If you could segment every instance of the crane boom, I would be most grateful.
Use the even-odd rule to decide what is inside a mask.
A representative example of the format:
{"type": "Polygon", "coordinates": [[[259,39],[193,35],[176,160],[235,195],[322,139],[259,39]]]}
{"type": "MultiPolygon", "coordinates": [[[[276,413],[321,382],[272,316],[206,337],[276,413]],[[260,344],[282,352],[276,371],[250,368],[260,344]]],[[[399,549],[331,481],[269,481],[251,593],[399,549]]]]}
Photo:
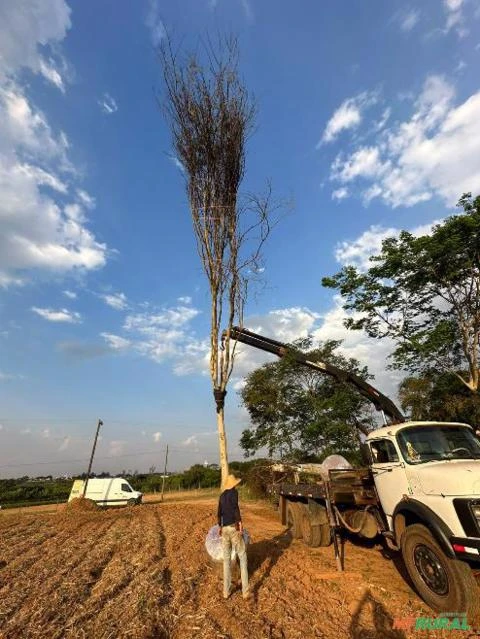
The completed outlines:
{"type": "MultiPolygon", "coordinates": [[[[360,394],[373,403],[376,409],[382,412],[394,422],[405,422],[405,417],[393,401],[359,377],[352,373],[338,368],[331,364],[313,360],[303,353],[281,342],[261,335],[240,327],[231,327],[229,338],[275,355],[281,358],[288,354],[293,360],[310,368],[324,373],[334,378],[338,381],[348,383],[354,386],[360,394]]],[[[228,334],[225,330],[221,339],[227,338],[228,334]]]]}

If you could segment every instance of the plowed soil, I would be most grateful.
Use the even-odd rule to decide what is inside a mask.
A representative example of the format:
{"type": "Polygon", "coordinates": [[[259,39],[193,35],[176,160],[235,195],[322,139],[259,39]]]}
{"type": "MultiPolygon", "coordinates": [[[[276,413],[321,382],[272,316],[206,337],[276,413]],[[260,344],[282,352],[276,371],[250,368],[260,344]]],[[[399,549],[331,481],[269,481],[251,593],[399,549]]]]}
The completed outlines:
{"type": "MultiPolygon", "coordinates": [[[[216,502],[210,500],[146,505],[107,511],[81,511],[64,509],[56,513],[8,514],[0,515],[0,635],[2,639],[33,638],[44,639],[189,638],[308,639],[312,638],[395,639],[414,636],[452,637],[452,631],[411,632],[392,628],[394,618],[433,616],[408,585],[399,559],[378,545],[358,545],[348,541],[345,546],[345,573],[336,573],[332,547],[311,549],[291,537],[279,523],[275,512],[269,507],[256,503],[243,504],[243,520],[253,540],[248,550],[252,598],[244,602],[238,585],[229,600],[223,601],[220,566],[210,563],[204,548],[205,534],[215,522],[216,502]]],[[[455,637],[468,636],[463,632],[453,631],[455,637]]]]}

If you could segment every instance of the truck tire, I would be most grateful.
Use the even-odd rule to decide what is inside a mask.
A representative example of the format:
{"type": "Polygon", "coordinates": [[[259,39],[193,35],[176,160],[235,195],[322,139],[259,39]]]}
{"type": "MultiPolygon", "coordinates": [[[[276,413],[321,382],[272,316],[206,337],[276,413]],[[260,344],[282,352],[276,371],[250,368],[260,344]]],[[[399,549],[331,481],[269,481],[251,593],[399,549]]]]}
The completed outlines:
{"type": "Polygon", "coordinates": [[[137,505],[137,500],[133,498],[127,501],[127,505],[129,506],[133,506],[137,505]]]}
{"type": "Polygon", "coordinates": [[[298,503],[289,501],[287,504],[286,517],[287,522],[287,526],[293,538],[297,539],[302,537],[301,520],[301,509],[303,508],[303,504],[298,503]]]}
{"type": "Polygon", "coordinates": [[[305,544],[311,547],[316,547],[320,546],[321,538],[321,527],[319,523],[313,521],[311,514],[308,509],[308,507],[304,507],[301,517],[301,526],[303,539],[305,544]]]}
{"type": "Polygon", "coordinates": [[[325,547],[331,544],[331,530],[327,519],[327,515],[323,516],[323,513],[315,512],[311,512],[307,506],[304,506],[301,522],[302,534],[304,542],[311,547],[325,547]]]}
{"type": "Polygon", "coordinates": [[[419,595],[432,609],[438,612],[466,612],[469,619],[476,620],[478,613],[478,603],[479,595],[475,579],[468,564],[459,560],[448,558],[443,552],[428,529],[423,524],[414,524],[407,527],[401,538],[401,548],[403,559],[409,575],[419,595]]]}

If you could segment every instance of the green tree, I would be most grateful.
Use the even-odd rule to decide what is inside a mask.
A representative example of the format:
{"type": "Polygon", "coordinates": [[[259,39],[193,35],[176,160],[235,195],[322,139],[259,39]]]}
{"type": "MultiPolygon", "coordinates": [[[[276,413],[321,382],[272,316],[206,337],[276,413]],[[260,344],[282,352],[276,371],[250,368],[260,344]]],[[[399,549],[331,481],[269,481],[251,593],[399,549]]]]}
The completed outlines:
{"type": "MultiPolygon", "coordinates": [[[[252,427],[243,431],[240,444],[247,457],[263,448],[267,449],[270,456],[279,455],[286,459],[313,459],[336,452],[354,458],[358,447],[358,430],[368,432],[374,423],[370,403],[349,385],[339,383],[327,376],[299,364],[287,355],[279,361],[266,364],[255,370],[247,376],[245,385],[241,392],[242,401],[249,414],[252,427]]],[[[311,337],[294,343],[293,348],[307,352],[310,359],[328,362],[342,369],[350,371],[366,380],[370,378],[366,367],[361,368],[355,359],[347,359],[337,352],[341,342],[332,340],[312,349],[313,342],[311,337]]]]}
{"type": "Polygon", "coordinates": [[[416,236],[403,230],[399,237],[384,239],[380,255],[369,258],[372,266],[364,273],[351,266],[344,267],[338,274],[323,279],[323,286],[339,290],[345,301],[343,309],[355,312],[344,323],[350,329],[364,329],[369,336],[376,338],[392,338],[396,345],[392,357],[392,367],[405,369],[425,377],[433,371],[452,373],[470,392],[479,393],[480,290],[480,195],[473,199],[470,194],[465,194],[457,205],[464,209],[461,214],[452,216],[434,227],[430,235],[416,236]]]}
{"type": "Polygon", "coordinates": [[[402,408],[413,420],[430,420],[464,422],[476,427],[480,427],[480,394],[471,392],[454,374],[448,373],[432,374],[419,377],[407,377],[401,383],[399,389],[399,396],[402,408]]]}

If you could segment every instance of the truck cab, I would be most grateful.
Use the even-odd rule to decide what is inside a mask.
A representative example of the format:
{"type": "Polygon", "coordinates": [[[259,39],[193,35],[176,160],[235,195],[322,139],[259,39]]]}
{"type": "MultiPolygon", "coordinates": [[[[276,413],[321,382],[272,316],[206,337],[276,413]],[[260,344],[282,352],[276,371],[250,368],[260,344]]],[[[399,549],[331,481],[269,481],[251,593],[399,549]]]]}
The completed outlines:
{"type": "Polygon", "coordinates": [[[392,538],[401,550],[409,574],[424,598],[434,607],[445,610],[449,603],[460,605],[467,595],[463,593],[449,599],[449,595],[459,581],[457,573],[462,573],[463,586],[456,590],[465,590],[473,584],[465,569],[480,569],[480,442],[469,425],[460,423],[420,422],[405,422],[377,429],[368,435],[366,441],[372,475],[384,517],[392,538]]]}

